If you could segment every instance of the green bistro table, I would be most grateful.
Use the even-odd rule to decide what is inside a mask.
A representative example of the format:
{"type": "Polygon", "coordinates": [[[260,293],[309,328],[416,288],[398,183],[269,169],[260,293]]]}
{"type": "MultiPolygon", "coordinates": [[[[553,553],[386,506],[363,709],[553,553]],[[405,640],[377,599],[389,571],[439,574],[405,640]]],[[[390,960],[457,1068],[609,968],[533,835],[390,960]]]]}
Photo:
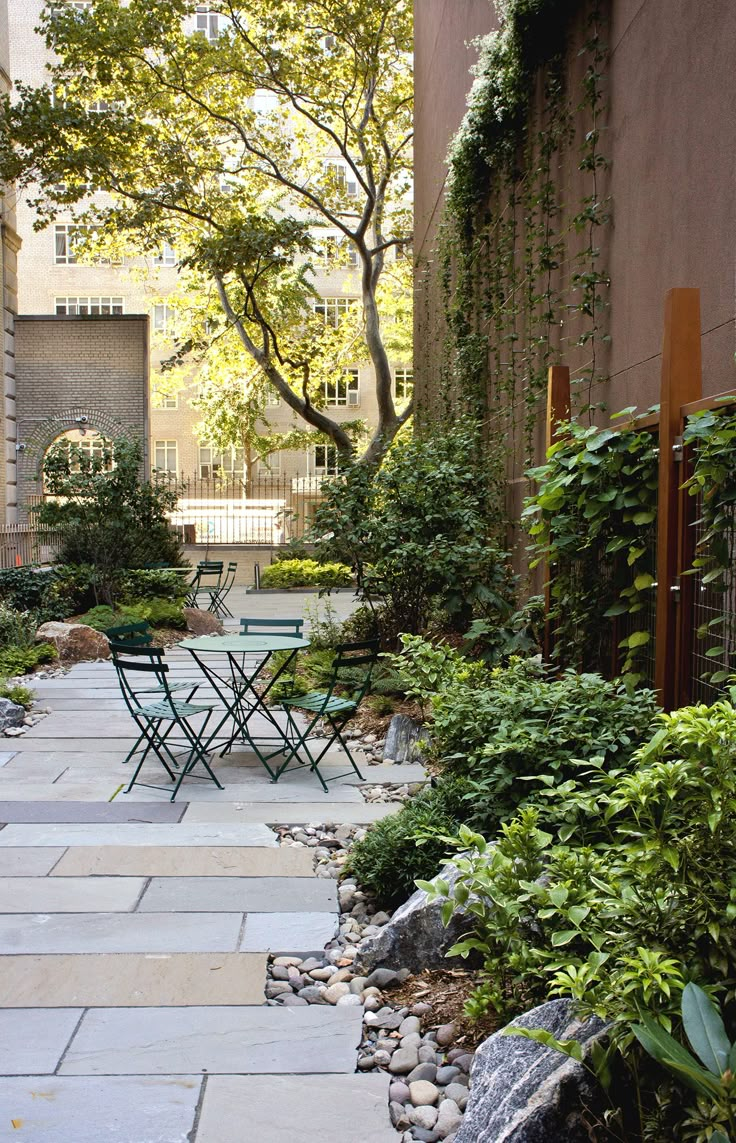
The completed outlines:
{"type": "Polygon", "coordinates": [[[225,711],[220,721],[209,736],[206,749],[210,750],[217,739],[222,737],[221,756],[229,752],[235,744],[241,742],[252,748],[274,782],[279,774],[269,763],[270,759],[283,753],[290,746],[284,731],[265,702],[270,690],[289,668],[298,652],[310,646],[310,640],[299,637],[265,633],[257,635],[242,635],[202,636],[182,641],[178,646],[188,651],[224,705],[225,711]],[[256,683],[275,651],[291,651],[260,694],[256,689],[256,683]],[[251,735],[248,724],[257,713],[267,718],[275,733],[269,737],[251,735]],[[234,727],[224,737],[219,733],[230,718],[234,727]],[[273,749],[262,750],[258,742],[277,744],[273,749]]]}

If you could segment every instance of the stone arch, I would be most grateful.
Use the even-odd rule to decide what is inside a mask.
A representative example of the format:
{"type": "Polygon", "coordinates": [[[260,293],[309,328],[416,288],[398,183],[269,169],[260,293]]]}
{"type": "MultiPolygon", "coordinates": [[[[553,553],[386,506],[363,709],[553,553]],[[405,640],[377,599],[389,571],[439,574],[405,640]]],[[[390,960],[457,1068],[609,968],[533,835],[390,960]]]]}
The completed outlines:
{"type": "Polygon", "coordinates": [[[27,514],[29,497],[41,495],[41,466],[46,452],[56,439],[66,432],[80,428],[80,418],[86,417],[85,426],[89,431],[96,431],[108,437],[132,439],[131,429],[109,413],[90,407],[80,405],[69,408],[42,421],[25,437],[25,447],[18,457],[19,508],[27,514]]]}

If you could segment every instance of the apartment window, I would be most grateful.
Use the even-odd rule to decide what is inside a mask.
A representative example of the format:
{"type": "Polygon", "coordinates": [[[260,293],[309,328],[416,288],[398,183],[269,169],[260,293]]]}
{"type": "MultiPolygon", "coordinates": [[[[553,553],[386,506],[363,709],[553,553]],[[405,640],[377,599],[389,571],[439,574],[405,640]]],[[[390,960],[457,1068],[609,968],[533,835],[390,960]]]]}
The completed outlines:
{"type": "Polygon", "coordinates": [[[316,445],[313,449],[313,456],[314,474],[318,476],[324,476],[337,475],[339,471],[338,453],[335,445],[316,445]]]}
{"type": "Polygon", "coordinates": [[[338,192],[351,197],[358,195],[358,184],[354,172],[350,169],[345,161],[336,159],[329,159],[324,161],[323,166],[324,171],[334,183],[338,192]]]}
{"type": "Polygon", "coordinates": [[[335,235],[329,235],[318,241],[318,250],[321,262],[327,266],[342,266],[357,267],[359,262],[357,248],[343,236],[335,235]]]}
{"type": "Polygon", "coordinates": [[[259,461],[258,470],[260,474],[266,476],[279,475],[281,472],[281,453],[278,451],[270,453],[265,459],[259,461]]]}
{"type": "Polygon", "coordinates": [[[324,392],[326,404],[333,407],[344,406],[350,406],[354,407],[360,405],[359,380],[359,369],[346,369],[341,377],[334,381],[325,382],[324,392]]]}
{"type": "Polygon", "coordinates": [[[221,29],[219,23],[220,17],[218,13],[212,11],[209,5],[205,4],[198,4],[196,8],[196,32],[202,34],[211,42],[217,41],[221,29]]]}
{"type": "Polygon", "coordinates": [[[122,296],[65,296],[55,298],[55,314],[60,315],[84,316],[95,315],[118,315],[124,313],[124,304],[122,296]]]}
{"type": "Polygon", "coordinates": [[[54,258],[55,264],[75,264],[76,260],[75,246],[81,238],[81,231],[79,226],[69,223],[55,224],[54,231],[54,258]]]}
{"type": "Polygon", "coordinates": [[[177,265],[178,260],[177,255],[175,250],[168,242],[164,242],[159,252],[154,259],[154,265],[159,266],[167,266],[172,267],[177,265]]]}
{"type": "Polygon", "coordinates": [[[266,393],[265,403],[265,407],[270,408],[280,407],[281,399],[279,393],[273,388],[269,388],[266,393]]]}
{"type": "Polygon", "coordinates": [[[99,99],[88,105],[88,111],[92,113],[105,114],[112,110],[116,111],[122,109],[123,105],[123,101],[110,101],[103,99],[99,99]]]}
{"type": "Polygon", "coordinates": [[[202,479],[221,478],[240,478],[244,476],[245,468],[243,449],[232,447],[222,450],[217,450],[209,446],[199,446],[199,474],[202,479]]]}
{"type": "Polygon", "coordinates": [[[278,109],[279,103],[279,97],[273,92],[266,89],[257,89],[251,98],[250,102],[253,110],[257,115],[263,116],[268,115],[278,109]]]}
{"type": "Polygon", "coordinates": [[[175,331],[176,313],[173,307],[165,303],[154,305],[152,314],[154,331],[165,336],[173,336],[175,331]]]}
{"type": "Polygon", "coordinates": [[[409,399],[412,395],[414,377],[413,370],[403,368],[395,370],[395,396],[397,400],[409,399]]]}
{"type": "Polygon", "coordinates": [[[325,324],[329,324],[337,328],[343,318],[349,311],[352,306],[356,304],[357,299],[353,298],[339,297],[326,297],[314,302],[314,312],[323,318],[325,324]]]}
{"type": "Polygon", "coordinates": [[[160,471],[176,473],[178,471],[177,440],[156,440],[154,443],[154,467],[160,471]]]}
{"type": "Polygon", "coordinates": [[[153,401],[155,409],[164,410],[174,410],[178,408],[178,394],[162,392],[155,387],[153,388],[153,401]]]}

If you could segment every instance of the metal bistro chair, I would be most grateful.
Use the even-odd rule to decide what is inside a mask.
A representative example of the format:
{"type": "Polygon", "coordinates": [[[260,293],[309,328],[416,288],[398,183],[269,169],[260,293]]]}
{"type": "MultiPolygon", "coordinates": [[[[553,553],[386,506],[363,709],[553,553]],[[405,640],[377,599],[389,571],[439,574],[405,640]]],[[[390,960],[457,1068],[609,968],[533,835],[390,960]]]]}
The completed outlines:
{"type": "Polygon", "coordinates": [[[312,692],[306,695],[283,698],[279,702],[286,712],[288,721],[287,736],[291,744],[284,762],[276,773],[277,781],[285,772],[307,764],[298,756],[302,748],[307,758],[310,770],[316,773],[326,793],[328,781],[333,781],[350,773],[341,774],[325,779],[319,769],[319,763],[336,740],[345,750],[355,775],[364,780],[342,735],[345,726],[353,718],[369,688],[371,677],[378,655],[378,640],[342,644],[337,647],[328,689],[324,692],[312,692]],[[320,721],[325,723],[329,731],[326,742],[315,756],[308,746],[309,736],[320,721]],[[301,730],[294,716],[295,711],[303,712],[308,718],[307,727],[301,730]],[[347,687],[352,688],[350,697],[335,693],[337,688],[347,687]],[[357,685],[355,675],[357,670],[358,674],[357,685]]]}
{"type": "Polygon", "coordinates": [[[214,611],[213,604],[220,589],[224,565],[222,561],[202,561],[198,564],[194,578],[188,589],[186,601],[189,607],[199,607],[199,596],[205,596],[209,598],[207,610],[214,611]]]}
{"type": "Polygon", "coordinates": [[[241,618],[239,622],[241,629],[240,634],[245,635],[266,633],[288,635],[301,637],[304,623],[304,619],[281,619],[259,618],[241,618]]]}
{"type": "MultiPolygon", "coordinates": [[[[115,646],[118,651],[131,655],[140,652],[145,655],[149,650],[159,650],[151,647],[153,636],[150,626],[146,620],[120,625],[106,629],[104,633],[110,642],[111,648],[115,646]]],[[[183,681],[175,683],[168,682],[169,692],[188,691],[185,701],[190,703],[200,684],[189,681],[183,681]]],[[[143,739],[141,734],[122,763],[127,764],[138,750],[143,739]]],[[[147,688],[139,688],[139,693],[155,694],[162,693],[163,687],[154,684],[147,688]]]]}
{"type": "Polygon", "coordinates": [[[233,618],[232,612],[230,611],[225,602],[233,586],[238,566],[237,562],[230,561],[228,564],[225,576],[212,599],[212,604],[211,609],[218,617],[222,618],[226,617],[233,618]]]}
{"type": "MultiPolygon", "coordinates": [[[[158,648],[112,643],[111,647],[112,657],[126,705],[140,732],[135,750],[140,748],[141,757],[125,792],[130,792],[149,754],[153,752],[175,785],[170,800],[175,800],[184,777],[189,776],[211,780],[221,789],[224,789],[209,765],[203,743],[208,722],[216,706],[215,702],[196,704],[174,697],[167,676],[169,668],[163,661],[163,651],[158,648]],[[184,744],[183,763],[172,751],[168,736],[177,728],[181,730],[184,744]],[[206,716],[198,730],[191,726],[189,720],[201,714],[206,716]],[[202,764],[207,775],[191,774],[198,762],[202,764]],[[154,689],[159,693],[159,700],[149,701],[154,689]],[[156,678],[156,687],[151,685],[156,678]]],[[[139,784],[158,789],[166,789],[151,783],[140,782],[139,784]]]]}

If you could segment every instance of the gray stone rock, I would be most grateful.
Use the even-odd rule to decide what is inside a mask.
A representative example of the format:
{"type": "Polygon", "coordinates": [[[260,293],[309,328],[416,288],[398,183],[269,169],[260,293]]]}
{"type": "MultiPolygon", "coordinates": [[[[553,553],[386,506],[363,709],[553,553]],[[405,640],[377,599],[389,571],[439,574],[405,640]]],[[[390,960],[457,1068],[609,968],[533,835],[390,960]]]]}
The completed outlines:
{"type": "Polygon", "coordinates": [[[407,1114],[411,1123],[427,1130],[433,1130],[437,1121],[438,1115],[437,1109],[430,1106],[422,1105],[407,1108],[407,1114]]]}
{"type": "Polygon", "coordinates": [[[452,1099],[446,1099],[440,1104],[435,1129],[442,1140],[457,1131],[462,1122],[462,1113],[458,1105],[452,1099]]]}
{"type": "Polygon", "coordinates": [[[437,1028],[436,1033],[436,1037],[437,1043],[443,1046],[447,1046],[453,1042],[456,1031],[455,1023],[448,1023],[437,1028]]]}
{"type": "Polygon", "coordinates": [[[392,1125],[398,1130],[404,1130],[409,1126],[410,1122],[404,1108],[403,1104],[392,1100],[389,1104],[389,1113],[392,1125]]]}
{"type": "Polygon", "coordinates": [[[407,1048],[400,1048],[395,1051],[391,1059],[389,1066],[389,1071],[395,1075],[406,1075],[412,1071],[418,1064],[418,1056],[417,1049],[413,1047],[407,1048]]]}
{"type": "MultiPolygon", "coordinates": [[[[423,1106],[432,1106],[437,1103],[439,1093],[437,1087],[430,1081],[423,1079],[411,1080],[410,1076],[409,1086],[411,1103],[416,1107],[423,1106]]],[[[424,1124],[419,1125],[434,1127],[434,1123],[428,1125],[424,1124]]]]}
{"type": "Polygon", "coordinates": [[[196,608],[184,607],[183,611],[186,621],[188,631],[197,636],[224,634],[224,627],[220,620],[211,612],[196,608]]]}
{"type": "Polygon", "coordinates": [[[413,1033],[417,1033],[421,1031],[421,1022],[419,1018],[412,1015],[405,1017],[398,1029],[402,1037],[413,1033]]]}
{"type": "Polygon", "coordinates": [[[312,1004],[325,1004],[328,1002],[324,999],[323,990],[319,985],[308,985],[300,990],[298,994],[301,998],[312,1004]]]}
{"type": "Polygon", "coordinates": [[[424,1042],[419,1050],[420,1063],[437,1064],[441,1057],[438,1056],[432,1044],[424,1042]]]}
{"type": "MultiPolygon", "coordinates": [[[[457,1133],[457,1143],[555,1143],[563,1139],[568,1143],[589,1143],[590,1136],[583,1119],[583,1107],[596,1113],[601,1097],[592,1078],[583,1066],[560,1053],[528,1039],[496,1033],[483,1043],[475,1054],[471,1079],[471,1090],[463,1122],[457,1133]]],[[[513,1022],[517,1026],[547,1030],[557,1039],[575,1039],[587,1046],[605,1033],[605,1024],[596,1018],[583,1023],[575,1019],[569,1000],[555,1000],[533,1010],[513,1022]]]]}
{"type": "Polygon", "coordinates": [[[410,1093],[408,1085],[401,1081],[393,1080],[389,1089],[389,1100],[392,1101],[402,1103],[408,1102],[410,1097],[410,1093]]]}
{"type": "Polygon", "coordinates": [[[462,1110],[466,1105],[468,1100],[468,1088],[458,1082],[453,1082],[446,1087],[445,1092],[445,1097],[457,1103],[462,1110]]]}
{"type": "Polygon", "coordinates": [[[414,720],[402,714],[395,714],[391,720],[383,747],[383,759],[395,762],[417,762],[422,761],[429,739],[427,730],[414,720]]]}
{"type": "Polygon", "coordinates": [[[445,1086],[453,1082],[453,1081],[459,1073],[459,1070],[455,1067],[451,1065],[446,1065],[438,1069],[436,1075],[436,1082],[442,1086],[445,1086]]]}
{"type": "Polygon", "coordinates": [[[40,626],[36,632],[35,641],[49,643],[55,647],[62,662],[70,663],[88,660],[109,659],[111,654],[107,637],[102,633],[84,624],[50,621],[40,626]]]}
{"type": "Polygon", "coordinates": [[[368,975],[365,987],[376,987],[383,989],[399,983],[400,979],[397,972],[384,967],[377,967],[368,975]]]}
{"type": "MultiPolygon", "coordinates": [[[[375,971],[404,968],[412,972],[419,972],[426,968],[446,967],[457,962],[448,962],[445,954],[452,944],[461,939],[472,927],[472,918],[463,911],[456,911],[447,927],[443,924],[441,915],[442,899],[429,903],[427,895],[423,890],[419,890],[395,911],[391,919],[376,935],[364,939],[358,947],[356,964],[362,972],[375,971]]],[[[458,872],[454,865],[448,864],[441,871],[441,876],[452,885],[457,880],[458,872]]],[[[467,962],[469,967],[475,967],[480,962],[471,955],[467,962]]]]}
{"type": "Polygon", "coordinates": [[[0,731],[3,731],[10,727],[16,727],[22,725],[26,714],[25,709],[6,698],[0,698],[0,731]]]}
{"type": "MultiPolygon", "coordinates": [[[[408,1075],[408,1081],[411,1083],[415,1081],[427,1081],[433,1084],[436,1080],[437,1072],[436,1064],[429,1062],[422,1062],[420,1058],[420,1064],[408,1075]]],[[[421,1048],[419,1054],[421,1057],[421,1048]]]]}

